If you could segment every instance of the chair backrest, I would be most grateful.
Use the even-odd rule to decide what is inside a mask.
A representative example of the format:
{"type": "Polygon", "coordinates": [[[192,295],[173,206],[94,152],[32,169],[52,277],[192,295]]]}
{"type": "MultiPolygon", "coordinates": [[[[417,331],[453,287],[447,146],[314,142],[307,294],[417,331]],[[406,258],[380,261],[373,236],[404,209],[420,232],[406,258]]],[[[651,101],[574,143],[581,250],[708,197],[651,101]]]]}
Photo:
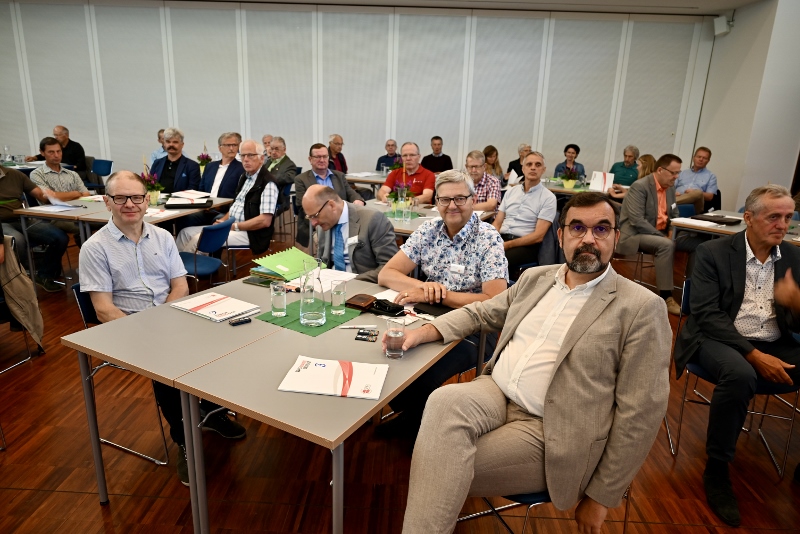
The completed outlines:
{"type": "Polygon", "coordinates": [[[800,220],[800,212],[796,211],[795,210],[792,219],[793,220],[800,220]]]}
{"type": "Polygon", "coordinates": [[[690,217],[696,214],[696,210],[692,204],[685,204],[681,205],[678,205],[679,217],[690,217]]]}
{"type": "Polygon", "coordinates": [[[85,156],[85,158],[87,173],[86,181],[91,182],[95,179],[93,172],[94,163],[95,159],[93,156],[85,156]]]}
{"type": "Polygon", "coordinates": [[[234,220],[231,216],[226,222],[203,227],[202,233],[198,242],[197,251],[209,254],[213,253],[220,249],[225,243],[229,235],[234,220]]]}
{"type": "Polygon", "coordinates": [[[101,323],[98,318],[89,293],[82,293],[80,289],[80,283],[72,284],[72,290],[79,308],[85,328],[89,328],[92,325],[102,324],[101,323]]]}
{"type": "Polygon", "coordinates": [[[296,167],[296,171],[298,175],[299,174],[302,172],[302,168],[304,167],[296,167]]]}
{"type": "Polygon", "coordinates": [[[35,207],[40,205],[39,200],[28,192],[24,192],[23,205],[26,208],[31,207],[35,207]]]}
{"type": "Polygon", "coordinates": [[[113,161],[109,160],[95,159],[92,168],[92,172],[102,178],[108,176],[113,173],[112,172],[113,161]]]}

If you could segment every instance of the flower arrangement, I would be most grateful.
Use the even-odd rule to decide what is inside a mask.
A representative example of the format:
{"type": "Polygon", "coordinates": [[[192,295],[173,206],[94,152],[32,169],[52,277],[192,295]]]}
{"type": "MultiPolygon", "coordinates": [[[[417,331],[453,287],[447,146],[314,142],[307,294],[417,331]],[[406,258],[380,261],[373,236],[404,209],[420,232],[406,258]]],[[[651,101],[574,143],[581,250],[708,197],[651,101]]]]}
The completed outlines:
{"type": "Polygon", "coordinates": [[[573,181],[578,181],[580,178],[577,171],[573,167],[573,169],[566,168],[562,175],[558,177],[562,180],[573,181]]]}
{"type": "Polygon", "coordinates": [[[396,155],[394,159],[394,163],[389,167],[389,171],[395,170],[403,167],[402,159],[400,155],[396,155]]]}
{"type": "Polygon", "coordinates": [[[163,190],[164,186],[158,182],[157,174],[150,174],[149,169],[146,168],[145,171],[140,174],[141,179],[145,182],[146,190],[152,192],[159,192],[163,190]]]}
{"type": "Polygon", "coordinates": [[[398,202],[403,197],[407,200],[411,200],[414,196],[410,189],[410,184],[396,183],[393,189],[386,197],[393,202],[398,202]]]}
{"type": "Polygon", "coordinates": [[[212,159],[208,153],[207,148],[205,142],[204,143],[203,152],[199,155],[197,159],[200,166],[204,166],[211,162],[213,160],[212,159]]]}

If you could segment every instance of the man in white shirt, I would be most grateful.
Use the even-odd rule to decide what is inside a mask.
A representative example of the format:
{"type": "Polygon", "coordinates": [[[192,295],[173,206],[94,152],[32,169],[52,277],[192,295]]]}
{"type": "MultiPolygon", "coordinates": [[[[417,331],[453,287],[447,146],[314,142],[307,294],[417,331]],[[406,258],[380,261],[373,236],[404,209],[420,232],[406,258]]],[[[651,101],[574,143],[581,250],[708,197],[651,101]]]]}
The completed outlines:
{"type": "Polygon", "coordinates": [[[549,230],[556,216],[557,206],[555,195],[541,184],[541,179],[546,170],[545,159],[541,153],[534,151],[525,155],[522,161],[524,180],[520,186],[511,187],[506,193],[501,202],[493,224],[503,238],[510,278],[516,279],[520,266],[533,262],[538,262],[538,254],[541,243],[549,230]]]}
{"type": "Polygon", "coordinates": [[[568,202],[561,217],[558,235],[568,263],[528,269],[513,287],[489,300],[476,302],[442,316],[430,324],[407,332],[404,351],[424,342],[441,340],[446,344],[483,329],[501,331],[497,347],[483,374],[472,382],[444,386],[433,393],[427,402],[412,461],[403,533],[450,533],[467,496],[493,496],[548,491],[556,508],[566,510],[577,504],[575,519],[581,532],[600,532],[608,507],[616,507],[651,448],[666,410],[669,391],[668,369],[671,331],[664,302],[644,288],[618,275],[609,265],[619,233],[617,207],[602,193],[579,193],[568,202]]]}

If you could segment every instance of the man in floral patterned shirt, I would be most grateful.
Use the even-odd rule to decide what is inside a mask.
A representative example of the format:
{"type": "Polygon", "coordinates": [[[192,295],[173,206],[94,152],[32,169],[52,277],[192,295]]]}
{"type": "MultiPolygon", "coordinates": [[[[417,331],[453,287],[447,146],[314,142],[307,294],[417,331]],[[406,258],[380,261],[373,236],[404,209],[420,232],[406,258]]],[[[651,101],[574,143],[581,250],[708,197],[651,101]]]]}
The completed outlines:
{"type": "MultiPolygon", "coordinates": [[[[399,251],[386,265],[378,277],[379,284],[398,291],[397,303],[438,303],[451,308],[458,308],[473,302],[486,300],[495,296],[507,289],[508,265],[499,233],[489,224],[481,221],[473,212],[475,191],[473,180],[461,171],[451,170],[440,173],[435,182],[436,204],[441,217],[424,223],[413,233],[399,251]],[[417,266],[421,272],[420,280],[408,276],[417,266]]],[[[473,335],[465,339],[412,383],[391,402],[392,408],[401,414],[377,429],[376,433],[385,437],[405,435],[415,438],[427,399],[433,391],[452,376],[474,367],[477,359],[478,335],[473,335]]],[[[496,342],[496,335],[490,335],[487,340],[486,359],[490,358],[496,342]]]]}
{"type": "Polygon", "coordinates": [[[473,209],[483,211],[496,212],[499,205],[502,199],[501,186],[499,180],[485,172],[485,156],[482,151],[474,150],[469,153],[466,158],[466,166],[467,172],[473,180],[475,191],[474,204],[473,209]]]}

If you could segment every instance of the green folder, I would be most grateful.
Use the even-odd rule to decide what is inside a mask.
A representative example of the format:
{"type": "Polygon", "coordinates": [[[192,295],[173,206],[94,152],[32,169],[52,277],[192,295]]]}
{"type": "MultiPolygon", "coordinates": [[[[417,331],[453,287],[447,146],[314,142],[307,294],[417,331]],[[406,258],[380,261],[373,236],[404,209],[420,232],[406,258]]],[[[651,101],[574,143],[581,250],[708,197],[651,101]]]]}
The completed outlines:
{"type": "MultiPolygon", "coordinates": [[[[316,261],[313,257],[305,253],[294,247],[278,253],[254,260],[259,267],[251,269],[251,275],[283,280],[287,281],[292,280],[304,274],[304,261],[316,261]]],[[[323,269],[328,266],[322,264],[323,269]]]]}

